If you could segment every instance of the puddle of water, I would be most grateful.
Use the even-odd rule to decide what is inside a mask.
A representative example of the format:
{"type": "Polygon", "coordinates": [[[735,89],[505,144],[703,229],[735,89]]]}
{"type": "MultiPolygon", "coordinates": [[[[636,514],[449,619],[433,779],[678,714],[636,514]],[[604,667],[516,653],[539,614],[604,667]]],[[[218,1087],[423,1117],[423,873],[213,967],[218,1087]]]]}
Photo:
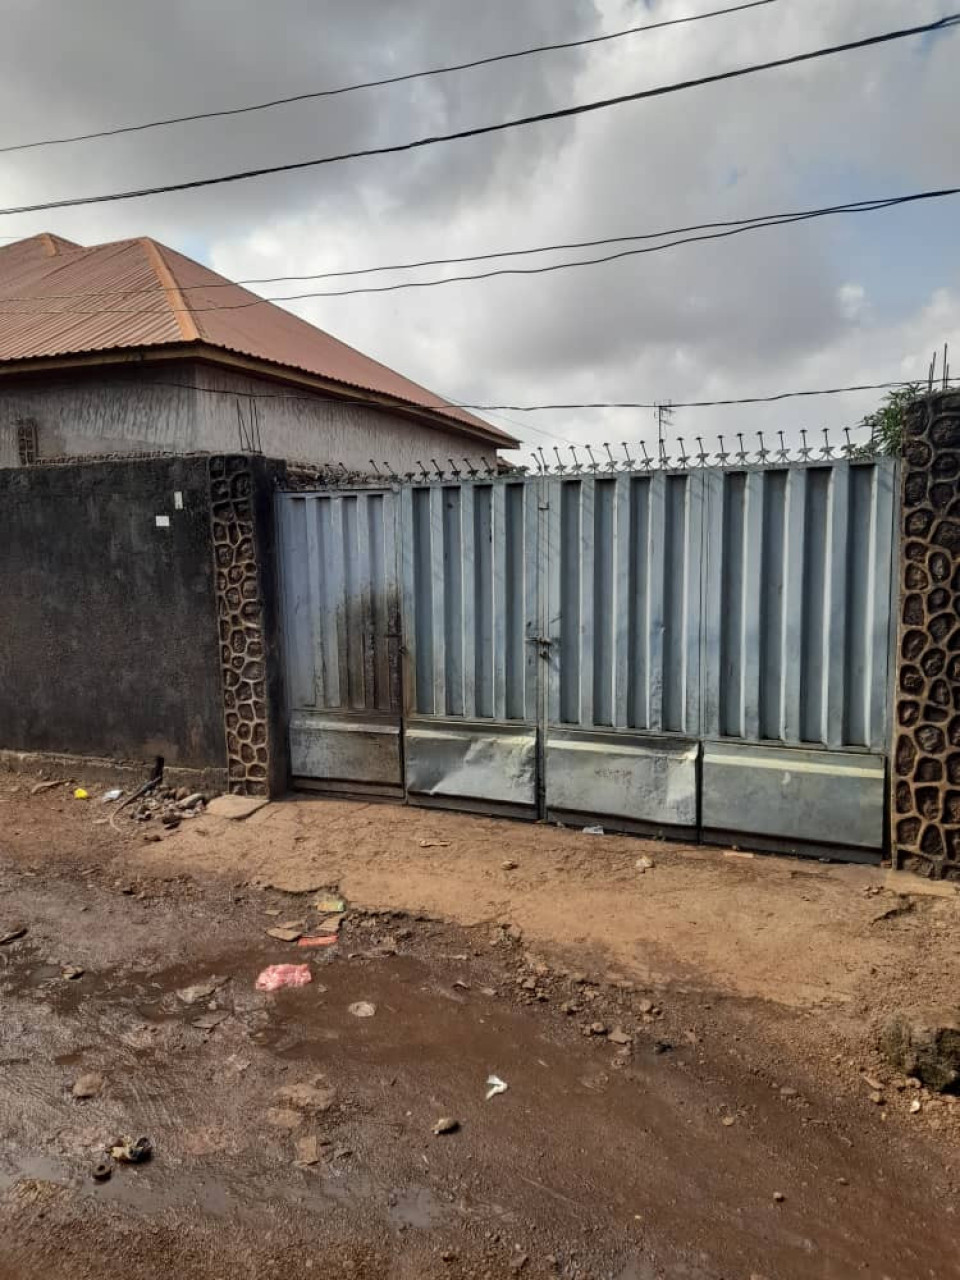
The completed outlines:
{"type": "Polygon", "coordinates": [[[25,1153],[18,1160],[16,1168],[0,1167],[0,1192],[6,1191],[22,1180],[33,1180],[50,1183],[63,1187],[71,1185],[73,1178],[68,1169],[54,1158],[40,1153],[25,1153]]]}
{"type": "Polygon", "coordinates": [[[443,1216],[443,1211],[430,1189],[422,1186],[408,1188],[392,1198],[387,1211],[392,1224],[426,1230],[436,1225],[443,1216]]]}

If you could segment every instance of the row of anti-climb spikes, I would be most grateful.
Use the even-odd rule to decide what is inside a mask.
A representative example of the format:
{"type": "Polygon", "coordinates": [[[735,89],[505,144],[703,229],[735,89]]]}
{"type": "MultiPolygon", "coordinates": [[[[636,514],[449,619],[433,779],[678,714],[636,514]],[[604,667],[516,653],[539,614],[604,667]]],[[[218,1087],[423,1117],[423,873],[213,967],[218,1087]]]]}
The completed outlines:
{"type": "MultiPolygon", "coordinates": [[[[783,430],[777,432],[778,448],[769,449],[763,431],[757,431],[758,447],[755,451],[746,448],[743,433],[736,433],[737,450],[729,451],[723,435],[718,435],[719,449],[714,453],[705,449],[702,437],[696,437],[698,449],[695,454],[687,454],[684,438],[677,437],[677,456],[668,453],[666,440],[659,441],[656,454],[652,456],[643,440],[634,445],[640,456],[632,456],[630,443],[622,442],[623,458],[617,458],[610,443],[600,445],[606,456],[598,459],[590,445],[568,445],[570,459],[565,462],[559,446],[553,446],[555,461],[549,460],[542,446],[532,453],[533,468],[522,466],[497,468],[483,455],[478,462],[464,456],[461,467],[453,458],[448,458],[446,469],[433,457],[428,468],[418,459],[416,471],[399,472],[386,460],[380,464],[370,458],[371,471],[367,479],[383,482],[456,480],[494,477],[517,472],[547,475],[614,473],[659,470],[683,470],[698,467],[759,466],[834,460],[856,456],[869,456],[871,441],[866,446],[853,443],[849,427],[844,429],[845,444],[836,447],[831,441],[829,429],[822,428],[823,442],[819,447],[810,444],[807,431],[801,428],[801,446],[792,450],[786,446],[783,430]],[[587,456],[583,461],[578,450],[587,456]]],[[[348,470],[341,462],[338,472],[326,478],[335,483],[353,483],[358,473],[348,470]]]]}
{"type": "Polygon", "coordinates": [[[705,449],[702,437],[695,437],[698,447],[696,454],[687,453],[684,438],[678,437],[676,459],[667,450],[667,442],[662,439],[658,442],[656,455],[651,454],[642,440],[636,446],[641,456],[633,457],[627,442],[622,442],[623,460],[616,457],[610,444],[605,442],[601,447],[607,456],[598,460],[590,445],[568,446],[572,461],[565,463],[559,446],[552,446],[556,461],[551,463],[540,445],[531,455],[537,474],[566,474],[655,470],[684,470],[696,467],[760,466],[835,460],[853,457],[870,456],[872,440],[863,445],[854,444],[849,428],[844,428],[845,443],[837,447],[831,442],[829,428],[822,428],[823,444],[818,447],[810,444],[806,429],[801,429],[801,445],[791,451],[786,445],[783,430],[777,432],[778,444],[776,449],[768,449],[763,431],[757,431],[758,447],[755,451],[746,448],[743,433],[736,433],[737,450],[728,451],[724,435],[718,434],[719,449],[714,453],[705,449]],[[589,462],[582,462],[577,453],[578,446],[587,456],[589,462]]]}

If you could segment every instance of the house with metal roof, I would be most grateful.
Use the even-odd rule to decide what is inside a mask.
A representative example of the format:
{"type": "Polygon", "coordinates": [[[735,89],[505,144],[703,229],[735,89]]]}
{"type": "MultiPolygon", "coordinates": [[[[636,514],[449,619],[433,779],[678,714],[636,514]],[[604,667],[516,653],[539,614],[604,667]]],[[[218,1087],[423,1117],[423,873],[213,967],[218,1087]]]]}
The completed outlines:
{"type": "Polygon", "coordinates": [[[406,472],[435,460],[443,467],[486,457],[492,464],[499,449],[517,447],[514,438],[294,315],[181,254],[146,237],[86,247],[47,233],[0,247],[0,468],[66,458],[120,454],[253,451],[319,466],[343,464],[348,470],[406,472]]]}

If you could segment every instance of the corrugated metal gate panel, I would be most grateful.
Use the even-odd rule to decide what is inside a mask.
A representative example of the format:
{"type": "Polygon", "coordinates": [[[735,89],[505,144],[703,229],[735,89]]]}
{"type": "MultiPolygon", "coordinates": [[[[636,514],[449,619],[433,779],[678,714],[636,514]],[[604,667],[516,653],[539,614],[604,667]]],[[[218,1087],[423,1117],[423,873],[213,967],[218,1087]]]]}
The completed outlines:
{"type": "MultiPolygon", "coordinates": [[[[291,723],[316,734],[316,718],[352,717],[355,730],[400,730],[399,617],[403,618],[402,697],[407,791],[440,803],[484,803],[533,813],[588,814],[643,828],[751,834],[879,847],[882,841],[883,770],[887,739],[896,466],[892,460],[823,463],[777,467],[462,480],[281,498],[291,723]],[[747,766],[751,780],[751,804],[740,803],[747,766]]],[[[399,736],[394,750],[352,751],[349,768],[400,781],[399,736]]]]}
{"type": "Polygon", "coordinates": [[[408,714],[501,720],[536,720],[536,649],[528,642],[537,630],[537,536],[538,510],[536,486],[528,482],[500,482],[405,488],[402,494],[403,526],[403,595],[405,620],[405,701],[408,714]]]}
{"type": "Polygon", "coordinates": [[[547,482],[547,627],[549,640],[547,714],[544,750],[544,798],[548,816],[572,818],[597,814],[646,829],[695,829],[697,818],[697,736],[699,725],[699,551],[702,502],[700,473],[553,478],[547,482]]]}
{"type": "Polygon", "coordinates": [[[536,733],[538,684],[538,486],[528,480],[407,487],[402,491],[405,704],[408,720],[405,742],[407,785],[412,793],[533,810],[537,802],[536,733]]]}
{"type": "Polygon", "coordinates": [[[896,467],[890,459],[866,464],[846,463],[746,472],[704,472],[703,578],[704,582],[702,737],[707,740],[701,767],[701,824],[706,837],[721,841],[749,835],[865,849],[881,849],[884,829],[885,755],[888,738],[896,467]]]}
{"type": "Polygon", "coordinates": [[[287,699],[290,717],[291,761],[293,776],[331,782],[370,784],[378,789],[403,787],[400,746],[400,605],[397,566],[397,495],[389,490],[280,495],[278,513],[282,562],[287,699]]]}
{"type": "Polygon", "coordinates": [[[884,752],[888,738],[888,677],[895,473],[890,459],[873,464],[848,464],[740,473],[701,472],[705,491],[702,554],[704,579],[702,735],[791,744],[812,743],[832,748],[861,747],[884,752]]]}

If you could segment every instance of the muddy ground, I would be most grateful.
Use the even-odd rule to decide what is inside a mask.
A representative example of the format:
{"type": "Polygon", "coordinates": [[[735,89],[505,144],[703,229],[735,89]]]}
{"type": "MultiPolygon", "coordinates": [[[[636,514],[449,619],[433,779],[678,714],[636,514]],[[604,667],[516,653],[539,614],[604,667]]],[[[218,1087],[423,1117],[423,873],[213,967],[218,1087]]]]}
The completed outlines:
{"type": "Polygon", "coordinates": [[[156,822],[136,824],[59,787],[34,795],[24,778],[0,780],[0,934],[27,932],[0,947],[0,1277],[315,1277],[553,1276],[709,1280],[957,1277],[958,1107],[894,1076],[875,1053],[876,1030],[891,1011],[957,999],[960,896],[909,895],[874,868],[835,868],[392,807],[303,799],[272,805],[242,823],[201,816],[161,835],[156,822]],[[312,951],[265,934],[287,922],[316,923],[318,890],[341,892],[348,907],[337,945],[312,951]],[[296,991],[257,992],[254,980],[268,963],[309,963],[314,981],[296,991]],[[150,1137],[154,1158],[138,1167],[113,1164],[105,1151],[118,1137],[150,1137]],[[176,993],[215,977],[228,980],[191,1004],[176,993]],[[103,1078],[95,1097],[72,1096],[79,1076],[103,1078]],[[507,1091],[484,1100],[491,1073],[507,1082],[507,1091]],[[432,1133],[441,1116],[459,1122],[453,1133],[432,1133]],[[361,1000],[375,1007],[371,1018],[349,1012],[361,1000]],[[105,1183],[91,1176],[101,1161],[113,1169],[105,1183]]]}

